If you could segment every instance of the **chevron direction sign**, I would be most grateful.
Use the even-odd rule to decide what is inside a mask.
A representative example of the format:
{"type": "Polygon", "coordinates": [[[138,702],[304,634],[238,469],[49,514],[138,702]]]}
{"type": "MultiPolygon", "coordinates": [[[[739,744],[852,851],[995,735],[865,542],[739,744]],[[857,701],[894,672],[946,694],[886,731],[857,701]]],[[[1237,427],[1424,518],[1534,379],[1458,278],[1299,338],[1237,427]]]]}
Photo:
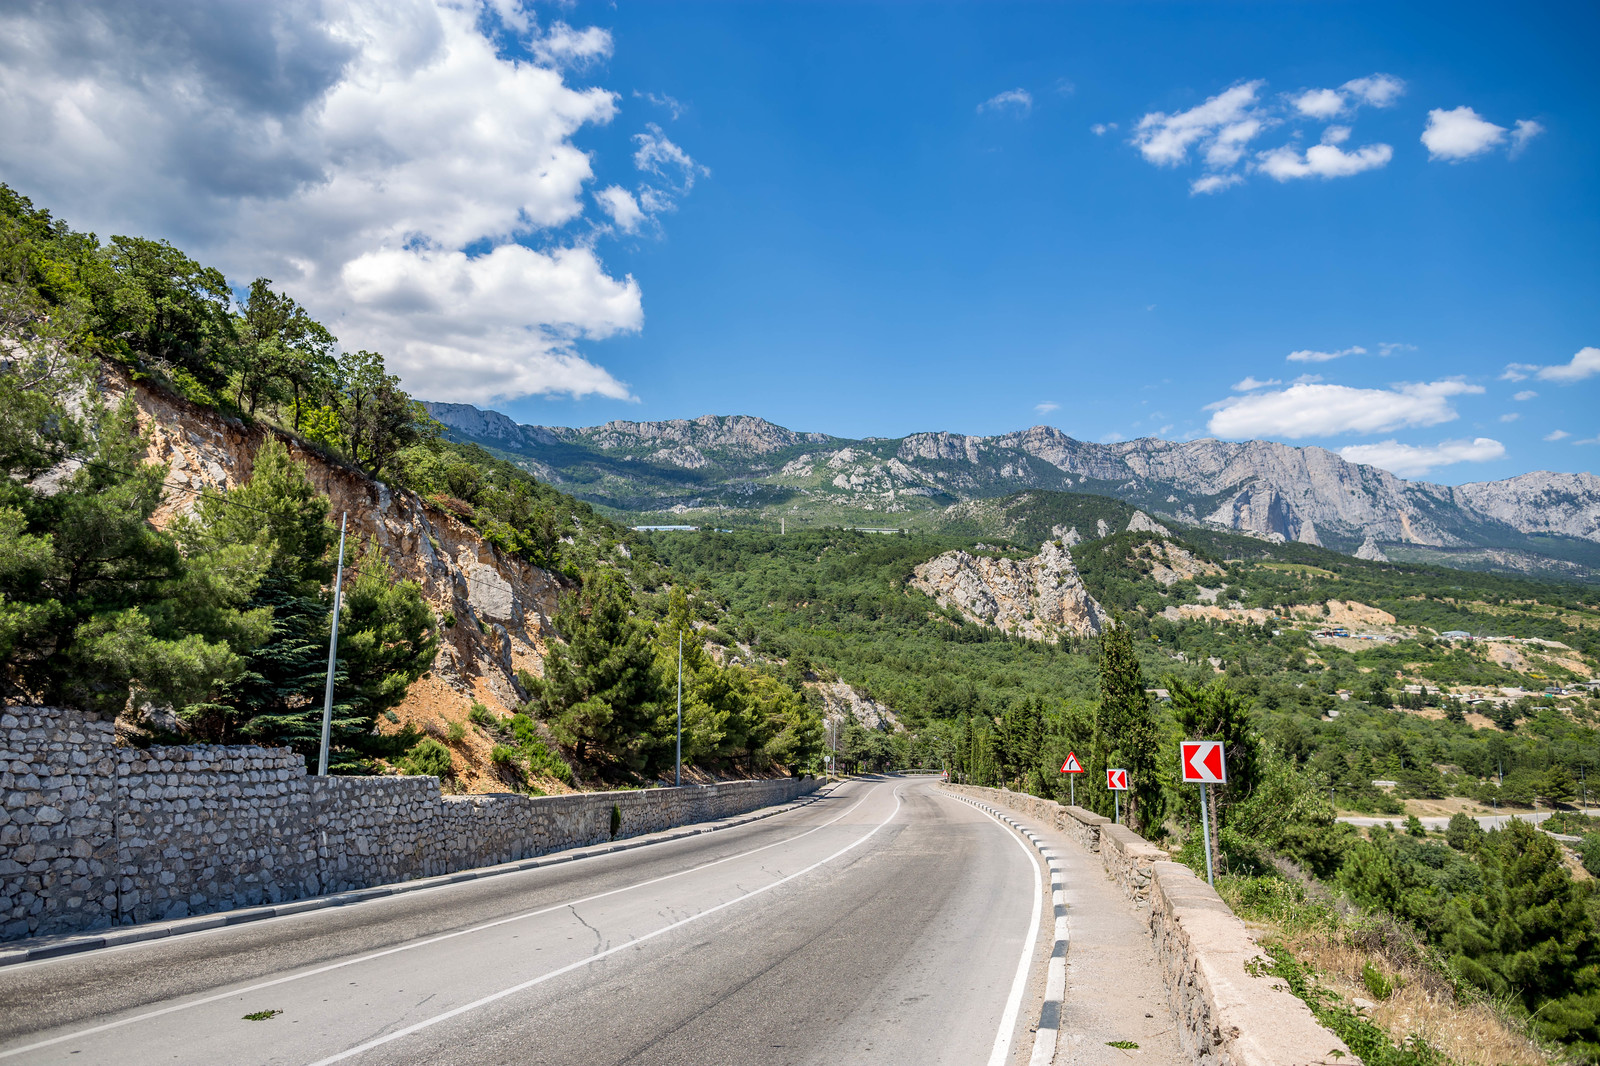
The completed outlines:
{"type": "Polygon", "coordinates": [[[1085,771],[1074,752],[1069,752],[1061,768],[1060,772],[1066,774],[1083,774],[1085,771]]]}
{"type": "Polygon", "coordinates": [[[1183,741],[1181,745],[1181,764],[1184,783],[1217,784],[1226,782],[1225,762],[1222,741],[1183,741]]]}
{"type": "Polygon", "coordinates": [[[1107,769],[1107,789],[1114,791],[1125,791],[1129,789],[1126,769],[1107,769]]]}

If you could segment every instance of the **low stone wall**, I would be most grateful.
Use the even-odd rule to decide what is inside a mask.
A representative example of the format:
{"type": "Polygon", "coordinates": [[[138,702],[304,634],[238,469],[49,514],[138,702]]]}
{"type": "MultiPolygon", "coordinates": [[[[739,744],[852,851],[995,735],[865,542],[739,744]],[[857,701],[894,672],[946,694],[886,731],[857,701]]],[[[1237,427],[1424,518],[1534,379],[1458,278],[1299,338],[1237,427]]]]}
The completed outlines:
{"type": "Polygon", "coordinates": [[[463,797],[442,796],[435,777],[308,777],[302,758],[289,750],[227,745],[119,749],[110,726],[58,708],[8,708],[0,717],[0,941],[275,903],[443,874],[609,841],[613,806],[621,815],[619,838],[733,815],[788,801],[817,788],[815,779],[738,782],[712,786],[534,797],[511,794],[463,797]]]}
{"type": "Polygon", "coordinates": [[[1354,1066],[1361,1062],[1338,1037],[1318,1024],[1305,1003],[1293,995],[1282,980],[1251,974],[1255,962],[1265,959],[1250,932],[1215,891],[1184,866],[1168,861],[1167,853],[1126,828],[1080,808],[1004,790],[949,784],[950,790],[1023,813],[1056,827],[1090,852],[1098,852],[1104,869],[1136,905],[1148,906],[1151,933],[1182,1044],[1199,1066],[1309,1066],[1334,1062],[1354,1066]]]}

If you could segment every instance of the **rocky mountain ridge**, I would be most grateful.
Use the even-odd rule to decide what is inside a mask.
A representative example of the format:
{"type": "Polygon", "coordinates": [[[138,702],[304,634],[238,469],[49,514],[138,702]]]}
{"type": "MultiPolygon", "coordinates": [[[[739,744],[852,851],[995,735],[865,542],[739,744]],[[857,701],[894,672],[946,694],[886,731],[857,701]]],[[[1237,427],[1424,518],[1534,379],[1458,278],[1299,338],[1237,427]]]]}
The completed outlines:
{"type": "Polygon", "coordinates": [[[504,416],[461,404],[427,405],[452,436],[489,446],[588,501],[631,513],[758,512],[772,518],[785,514],[933,517],[965,502],[1039,489],[1115,496],[1149,513],[1154,521],[1218,526],[1271,539],[1322,545],[1353,552],[1366,541],[1440,548],[1498,548],[1539,553],[1549,537],[1600,543],[1600,479],[1590,473],[1533,472],[1501,481],[1451,486],[1402,479],[1377,467],[1351,463],[1332,451],[1265,441],[1168,441],[1152,438],[1108,444],[1079,441],[1048,425],[990,437],[937,432],[855,440],[798,432],[749,416],[715,416],[664,422],[612,422],[589,428],[519,426],[504,416]]]}
{"type": "Polygon", "coordinates": [[[962,550],[948,551],[917,566],[908,585],[934,598],[941,606],[954,607],[972,622],[999,629],[1013,636],[1054,643],[1064,636],[1086,637],[1101,633],[1108,616],[1087,590],[1073,563],[1070,552],[1058,542],[1048,541],[1042,545],[1038,554],[1028,559],[976,556],[962,550]]]}

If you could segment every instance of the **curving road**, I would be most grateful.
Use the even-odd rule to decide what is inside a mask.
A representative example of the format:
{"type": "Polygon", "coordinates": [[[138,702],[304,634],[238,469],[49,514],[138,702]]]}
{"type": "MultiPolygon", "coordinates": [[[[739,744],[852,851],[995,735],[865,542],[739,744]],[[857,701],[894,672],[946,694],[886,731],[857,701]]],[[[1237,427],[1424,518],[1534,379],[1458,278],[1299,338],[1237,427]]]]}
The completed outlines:
{"type": "Polygon", "coordinates": [[[1040,867],[1018,836],[922,780],[853,781],[794,811],[730,829],[602,856],[335,908],[0,969],[0,1066],[25,1063],[184,1064],[573,1064],[1006,1063],[1027,1060],[1028,986],[1038,967],[1040,867]],[[282,1012],[253,1022],[245,1014],[282,1012]]]}

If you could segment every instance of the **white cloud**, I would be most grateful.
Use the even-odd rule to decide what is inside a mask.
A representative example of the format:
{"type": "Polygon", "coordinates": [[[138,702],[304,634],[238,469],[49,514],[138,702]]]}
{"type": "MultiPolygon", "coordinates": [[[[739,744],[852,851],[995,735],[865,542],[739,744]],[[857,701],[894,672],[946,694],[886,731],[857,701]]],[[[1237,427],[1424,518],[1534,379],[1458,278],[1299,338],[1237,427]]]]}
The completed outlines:
{"type": "Polygon", "coordinates": [[[1108,132],[1112,132],[1118,129],[1118,124],[1114,122],[1110,123],[1096,123],[1090,127],[1092,133],[1098,136],[1102,136],[1108,132]]]}
{"type": "Polygon", "coordinates": [[[1292,385],[1315,384],[1320,383],[1325,380],[1321,374],[1305,373],[1296,377],[1291,383],[1292,385]]]}
{"type": "Polygon", "coordinates": [[[1507,130],[1480,117],[1472,107],[1462,106],[1452,110],[1430,109],[1428,123],[1420,138],[1429,151],[1430,159],[1457,162],[1483,154],[1506,140],[1507,130]]]}
{"type": "Polygon", "coordinates": [[[1573,442],[1574,446],[1600,444],[1600,435],[1595,436],[1597,437],[1577,440],[1573,442]]]}
{"type": "Polygon", "coordinates": [[[635,197],[620,186],[612,185],[594,194],[595,199],[617,227],[625,233],[635,233],[646,216],[635,197]]]}
{"type": "Polygon", "coordinates": [[[1381,467],[1401,477],[1411,477],[1425,474],[1438,467],[1463,462],[1484,462],[1502,458],[1506,453],[1501,441],[1480,437],[1473,440],[1447,440],[1433,446],[1421,446],[1402,444],[1394,440],[1371,444],[1349,446],[1340,450],[1341,456],[1350,462],[1381,467]]]}
{"type": "Polygon", "coordinates": [[[630,397],[629,387],[579,353],[580,341],[638,330],[644,318],[636,281],[609,274],[593,249],[563,233],[584,212],[594,164],[572,139],[584,127],[611,122],[617,108],[614,93],[566,85],[559,67],[608,54],[610,35],[557,25],[542,33],[529,9],[511,0],[356,0],[237,4],[208,18],[179,18],[160,6],[103,2],[14,8],[0,17],[0,169],[10,182],[84,229],[167,238],[240,283],[262,274],[305,304],[350,348],[381,350],[411,390],[430,399],[480,401],[538,393],[630,397]],[[509,34],[538,60],[517,62],[502,52],[509,34]]]}
{"type": "Polygon", "coordinates": [[[1532,120],[1518,120],[1511,132],[1511,143],[1509,151],[1509,155],[1513,158],[1520,154],[1530,140],[1544,132],[1542,124],[1532,120]]]}
{"type": "Polygon", "coordinates": [[[1566,384],[1578,382],[1600,373],[1600,348],[1589,346],[1579,350],[1567,364],[1539,367],[1535,375],[1540,379],[1566,384]]]}
{"type": "Polygon", "coordinates": [[[1459,417],[1449,400],[1452,396],[1483,393],[1483,387],[1453,380],[1403,384],[1390,389],[1367,389],[1318,383],[1296,384],[1282,391],[1260,392],[1224,399],[1206,408],[1214,412],[1207,425],[1212,433],[1225,438],[1265,437],[1271,439],[1299,439],[1351,433],[1382,433],[1404,427],[1436,425],[1459,417]]]}
{"type": "Polygon", "coordinates": [[[1536,365],[1520,363],[1510,363],[1500,376],[1500,380],[1518,382],[1526,380],[1530,373],[1535,372],[1541,368],[1536,365]]]}
{"type": "Polygon", "coordinates": [[[1126,439],[1123,434],[1112,432],[1103,435],[1100,439],[1100,443],[1109,444],[1118,443],[1126,439]]]}
{"type": "Polygon", "coordinates": [[[1556,442],[1567,438],[1572,435],[1568,432],[1560,429],[1556,429],[1545,435],[1542,439],[1548,442],[1556,442]]]}
{"type": "Polygon", "coordinates": [[[1279,379],[1257,380],[1252,376],[1248,376],[1232,386],[1234,391],[1247,392],[1282,384],[1279,379]]]}
{"type": "Polygon", "coordinates": [[[1047,414],[1060,408],[1060,404],[1055,402],[1045,401],[1035,405],[1034,410],[1041,414],[1047,414]]]}
{"type": "Polygon", "coordinates": [[[1378,73],[1364,78],[1354,79],[1341,86],[1342,90],[1364,103],[1381,108],[1390,106],[1404,92],[1405,84],[1403,80],[1391,75],[1378,73]]]}
{"type": "Polygon", "coordinates": [[[1319,119],[1328,119],[1338,115],[1345,109],[1346,103],[1344,96],[1337,91],[1330,89],[1317,89],[1304,92],[1290,100],[1298,112],[1309,117],[1319,119]]]}
{"type": "Polygon", "coordinates": [[[533,42],[532,51],[541,62],[556,66],[582,67],[593,61],[612,55],[612,38],[608,31],[595,27],[576,30],[559,20],[552,25],[547,33],[533,42]]]}
{"type": "Polygon", "coordinates": [[[1378,355],[1381,357],[1388,357],[1398,352],[1411,351],[1417,350],[1417,345],[1395,342],[1380,342],[1378,346],[1378,355]]]}
{"type": "Polygon", "coordinates": [[[1208,174],[1194,180],[1191,184],[1191,195],[1199,195],[1217,192],[1235,185],[1242,183],[1244,179],[1242,175],[1235,173],[1233,174],[1208,174]]]}
{"type": "Polygon", "coordinates": [[[1499,421],[1506,423],[1514,422],[1520,418],[1520,413],[1514,412],[1509,412],[1499,416],[1499,421]]]}
{"type": "Polygon", "coordinates": [[[1256,80],[1236,85],[1189,110],[1172,114],[1153,112],[1143,115],[1136,127],[1133,142],[1147,161],[1157,165],[1178,165],[1186,160],[1191,146],[1211,140],[1221,130],[1249,119],[1264,81],[1256,80]]]}
{"type": "Polygon", "coordinates": [[[1359,346],[1353,346],[1342,350],[1330,352],[1311,350],[1300,350],[1289,353],[1285,359],[1294,362],[1326,362],[1350,355],[1357,355],[1366,354],[1366,348],[1359,346]]]}
{"type": "Polygon", "coordinates": [[[673,120],[679,119],[686,109],[680,101],[667,94],[658,94],[653,92],[634,90],[633,98],[642,99],[653,105],[667,110],[673,120]]]}
{"type": "Polygon", "coordinates": [[[1033,102],[1033,96],[1025,89],[1018,88],[999,93],[978,105],[976,109],[979,113],[987,111],[1009,111],[1020,114],[1030,112],[1033,102]]]}
{"type": "Polygon", "coordinates": [[[685,192],[692,188],[697,176],[709,176],[710,170],[694,161],[682,148],[669,139],[658,125],[650,122],[645,133],[634,135],[633,140],[638,146],[632,159],[638,169],[670,181],[685,192]]]}
{"type": "MultiPolygon", "coordinates": [[[[1364,171],[1383,167],[1391,160],[1393,151],[1390,145],[1380,143],[1363,146],[1352,152],[1346,152],[1333,143],[1323,143],[1308,148],[1303,155],[1290,145],[1258,153],[1258,169],[1280,182],[1307,177],[1331,178],[1350,176],[1364,171]]],[[[1343,127],[1333,127],[1330,131],[1340,140],[1344,139],[1337,130],[1347,135],[1349,131],[1343,127]]]]}
{"type": "Polygon", "coordinates": [[[1529,389],[1517,392],[1513,397],[1514,401],[1523,402],[1535,398],[1538,394],[1536,391],[1529,389]]]}
{"type": "Polygon", "coordinates": [[[1227,125],[1220,129],[1211,140],[1205,151],[1205,161],[1208,166],[1221,169],[1233,166],[1242,158],[1246,145],[1263,130],[1263,122],[1256,118],[1246,118],[1227,125]]]}

